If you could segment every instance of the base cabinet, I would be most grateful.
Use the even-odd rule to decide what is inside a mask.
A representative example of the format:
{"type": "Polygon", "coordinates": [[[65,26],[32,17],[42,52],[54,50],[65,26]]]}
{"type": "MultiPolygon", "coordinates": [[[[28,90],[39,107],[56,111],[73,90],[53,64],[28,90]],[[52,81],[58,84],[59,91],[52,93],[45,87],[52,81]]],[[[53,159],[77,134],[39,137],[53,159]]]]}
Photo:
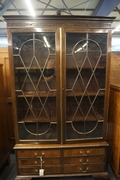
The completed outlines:
{"type": "Polygon", "coordinates": [[[97,173],[98,177],[103,177],[103,180],[107,176],[108,180],[109,178],[107,172],[105,177],[106,168],[106,158],[108,145],[107,143],[103,143],[97,144],[89,143],[87,144],[78,145],[80,144],[74,144],[74,147],[70,145],[61,145],[55,146],[57,145],[50,146],[44,145],[38,146],[40,145],[36,145],[33,147],[29,146],[31,145],[25,145],[28,147],[24,148],[19,146],[21,145],[16,145],[15,148],[17,160],[18,171],[18,175],[15,179],[19,179],[19,176],[23,176],[23,180],[24,179],[30,175],[33,177],[39,177],[43,176],[47,177],[52,175],[53,176],[69,176],[69,175],[73,176],[78,175],[82,176],[85,175],[90,176],[90,175],[94,177],[97,173]],[[44,171],[43,175],[40,173],[42,168],[44,171]]]}

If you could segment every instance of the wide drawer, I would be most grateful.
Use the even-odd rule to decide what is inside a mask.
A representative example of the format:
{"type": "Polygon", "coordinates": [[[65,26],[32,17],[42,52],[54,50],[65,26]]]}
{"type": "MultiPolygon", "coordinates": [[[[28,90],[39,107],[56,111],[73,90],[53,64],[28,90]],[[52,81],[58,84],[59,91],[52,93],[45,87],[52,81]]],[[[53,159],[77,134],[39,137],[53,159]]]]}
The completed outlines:
{"type": "Polygon", "coordinates": [[[75,173],[88,173],[101,172],[105,171],[105,167],[104,163],[102,164],[88,165],[68,165],[64,166],[64,173],[72,173],[70,174],[75,173]]]}
{"type": "MultiPolygon", "coordinates": [[[[40,159],[36,158],[32,159],[18,159],[18,167],[21,166],[29,165],[33,166],[40,165],[41,161],[40,163],[40,159]]],[[[46,166],[47,165],[60,165],[61,163],[61,162],[60,158],[46,158],[48,159],[44,158],[43,159],[42,164],[46,166]]]]}
{"type": "Polygon", "coordinates": [[[105,148],[83,148],[85,149],[81,148],[76,148],[78,149],[64,149],[63,152],[64,157],[80,156],[98,156],[103,155],[104,157],[105,153],[105,148]]]}
{"type": "Polygon", "coordinates": [[[75,165],[80,164],[98,164],[105,163],[105,156],[97,156],[95,157],[76,157],[70,158],[72,157],[67,157],[63,158],[63,164],[77,164],[75,165]]]}
{"type": "Polygon", "coordinates": [[[44,150],[40,150],[36,149],[38,150],[17,150],[16,153],[18,158],[32,158],[41,156],[44,157],[60,157],[60,150],[56,149],[58,150],[54,149],[54,150],[49,149],[51,150],[46,150],[42,149],[44,150]]]}
{"type": "MultiPolygon", "coordinates": [[[[27,167],[25,168],[18,168],[18,174],[21,175],[29,175],[27,174],[32,175],[39,175],[39,167],[34,168],[33,166],[33,168],[27,167]]],[[[59,166],[48,166],[50,167],[45,167],[44,172],[45,175],[58,174],[62,173],[61,172],[61,167],[59,166]]]]}

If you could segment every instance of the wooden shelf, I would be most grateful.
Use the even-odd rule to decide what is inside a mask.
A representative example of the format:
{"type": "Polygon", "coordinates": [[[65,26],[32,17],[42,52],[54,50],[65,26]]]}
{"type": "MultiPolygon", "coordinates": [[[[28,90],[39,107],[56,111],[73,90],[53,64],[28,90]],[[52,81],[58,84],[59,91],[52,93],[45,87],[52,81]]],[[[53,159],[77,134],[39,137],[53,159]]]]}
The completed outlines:
{"type": "MultiPolygon", "coordinates": [[[[92,70],[97,69],[95,70],[99,69],[97,70],[101,69],[102,70],[107,68],[103,66],[91,67],[83,66],[82,69],[84,69],[88,70],[89,69],[94,69],[92,70]]],[[[67,68],[68,70],[72,69],[76,69],[77,71],[77,68],[80,69],[82,68],[79,66],[78,67],[74,66],[67,66],[66,70],[67,68]]]]}
{"type": "MultiPolygon", "coordinates": [[[[73,92],[71,91],[71,92],[66,92],[66,95],[67,97],[82,96],[83,95],[83,92],[75,91],[75,92],[74,91],[73,92]],[[73,93],[74,92],[74,93],[73,93]]],[[[94,91],[94,92],[90,92],[89,91],[87,93],[84,93],[84,96],[96,96],[97,92],[94,91]]],[[[105,92],[102,91],[102,92],[99,92],[99,94],[97,96],[104,96],[105,95],[105,92]]]]}
{"type": "Polygon", "coordinates": [[[50,92],[52,91],[41,91],[40,93],[40,91],[36,93],[34,92],[24,92],[24,95],[20,93],[17,92],[17,97],[22,97],[20,98],[29,97],[39,97],[37,96],[42,97],[56,97],[56,90],[54,91],[50,92]]]}
{"type": "Polygon", "coordinates": [[[34,122],[38,123],[36,122],[45,123],[57,123],[57,118],[54,116],[49,119],[48,119],[44,117],[40,117],[40,118],[38,121],[36,117],[36,119],[31,115],[27,116],[25,119],[21,119],[20,121],[17,122],[20,123],[25,123],[23,122],[30,123],[36,123],[34,122]]]}
{"type": "MultiPolygon", "coordinates": [[[[96,120],[94,116],[90,115],[87,117],[86,121],[88,122],[93,121],[97,121],[98,120],[99,122],[103,122],[104,121],[104,117],[100,114],[96,113],[98,114],[96,114],[97,120],[96,120]]],[[[76,116],[73,121],[76,122],[84,122],[83,117],[81,116],[76,116]]],[[[74,116],[68,115],[66,122],[73,122],[71,120],[73,117],[74,116]]]]}
{"type": "MultiPolygon", "coordinates": [[[[41,67],[39,68],[38,66],[34,67],[21,67],[17,66],[19,67],[15,67],[15,70],[27,70],[25,69],[30,70],[39,70],[40,72],[40,68],[43,69],[43,67],[41,67]]],[[[98,70],[96,69],[100,70],[101,69],[102,70],[106,68],[107,67],[101,66],[93,67],[89,67],[85,66],[85,68],[83,65],[82,69],[86,69],[86,70],[90,69],[94,69],[98,70]]],[[[70,66],[66,67],[66,70],[70,70],[75,69],[77,70],[77,68],[81,69],[81,68],[79,65],[78,67],[74,66],[70,66]]]]}
{"type": "MultiPolygon", "coordinates": [[[[42,92],[39,91],[38,93],[30,92],[24,92],[24,96],[23,93],[22,95],[20,91],[19,94],[17,91],[16,95],[17,93],[17,97],[22,97],[20,98],[29,97],[39,97],[37,96],[42,97],[56,97],[56,90],[51,92],[47,91],[40,91],[42,92]]],[[[74,92],[70,91],[72,92],[66,92],[66,96],[69,97],[75,97],[73,96],[78,97],[83,95],[83,92],[75,91],[76,92],[72,91],[74,92]]],[[[98,93],[96,92],[89,92],[89,91],[86,93],[84,93],[84,96],[96,96],[96,94],[98,93]]],[[[99,94],[97,96],[104,96],[105,94],[105,92],[101,91],[103,92],[99,92],[99,94]]]]}

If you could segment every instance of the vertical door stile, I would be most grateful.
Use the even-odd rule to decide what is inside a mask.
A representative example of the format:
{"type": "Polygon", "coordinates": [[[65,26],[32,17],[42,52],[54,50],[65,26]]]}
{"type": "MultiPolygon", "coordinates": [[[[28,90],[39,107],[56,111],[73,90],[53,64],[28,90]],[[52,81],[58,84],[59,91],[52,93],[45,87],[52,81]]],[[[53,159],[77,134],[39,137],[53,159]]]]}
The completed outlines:
{"type": "Polygon", "coordinates": [[[63,87],[63,83],[62,85],[63,81],[62,83],[63,76],[62,71],[62,60],[63,62],[62,55],[62,50],[63,52],[62,45],[62,28],[60,28],[60,110],[61,124],[61,144],[63,144],[63,127],[62,129],[63,125],[63,113],[62,100],[63,100],[62,95],[63,91],[62,93],[63,87]]]}
{"type": "Polygon", "coordinates": [[[62,31],[62,73],[61,71],[62,75],[62,127],[63,131],[62,133],[63,139],[63,143],[66,143],[66,135],[65,137],[66,131],[66,31],[64,28],[62,31]]]}
{"type": "Polygon", "coordinates": [[[106,67],[106,80],[105,78],[106,83],[105,81],[106,86],[105,101],[104,107],[105,111],[104,116],[104,120],[105,124],[104,122],[103,138],[106,139],[107,134],[106,132],[108,131],[106,131],[108,128],[108,122],[107,124],[108,120],[108,112],[109,102],[110,88],[109,89],[110,85],[110,76],[111,78],[110,74],[111,76],[110,72],[111,74],[110,70],[111,66],[110,67],[111,63],[111,48],[108,47],[111,47],[112,34],[111,31],[112,30],[108,31],[107,40],[107,52],[106,67]]]}

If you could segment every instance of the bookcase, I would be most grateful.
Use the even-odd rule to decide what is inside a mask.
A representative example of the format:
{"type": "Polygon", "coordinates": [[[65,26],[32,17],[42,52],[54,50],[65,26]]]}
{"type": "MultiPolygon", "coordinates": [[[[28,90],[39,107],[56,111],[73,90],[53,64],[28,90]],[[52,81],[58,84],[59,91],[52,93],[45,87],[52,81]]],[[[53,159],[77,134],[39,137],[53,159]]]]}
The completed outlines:
{"type": "Polygon", "coordinates": [[[70,16],[42,16],[34,18],[27,16],[5,16],[7,23],[7,29],[9,44],[9,51],[11,75],[13,104],[14,122],[16,143],[14,148],[16,153],[17,165],[17,173],[16,180],[21,179],[28,179],[44,177],[78,176],[87,176],[91,175],[95,178],[109,179],[107,171],[107,150],[108,144],[106,141],[106,134],[108,111],[108,97],[109,81],[110,59],[111,33],[111,24],[114,18],[108,17],[70,16]]]}

